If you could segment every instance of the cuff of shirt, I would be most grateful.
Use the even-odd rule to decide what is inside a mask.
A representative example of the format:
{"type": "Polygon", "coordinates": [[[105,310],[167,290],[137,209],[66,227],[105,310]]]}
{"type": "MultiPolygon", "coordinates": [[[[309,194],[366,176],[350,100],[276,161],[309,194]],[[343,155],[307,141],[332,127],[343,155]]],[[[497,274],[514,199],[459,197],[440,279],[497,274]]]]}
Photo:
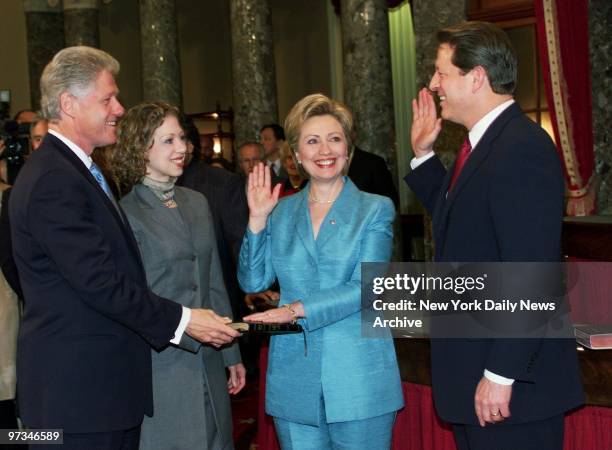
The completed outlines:
{"type": "Polygon", "coordinates": [[[510,378],[507,378],[489,371],[486,368],[484,371],[484,376],[489,380],[498,384],[505,385],[511,385],[513,384],[515,380],[510,378]]]}
{"type": "Polygon", "coordinates": [[[181,319],[177,328],[174,335],[173,339],[170,340],[170,343],[178,345],[180,342],[191,317],[191,310],[183,305],[182,308],[182,314],[181,319]]]}
{"type": "Polygon", "coordinates": [[[436,154],[432,150],[432,152],[426,154],[426,155],[419,157],[414,157],[410,162],[411,169],[413,170],[431,158],[436,154]]]}

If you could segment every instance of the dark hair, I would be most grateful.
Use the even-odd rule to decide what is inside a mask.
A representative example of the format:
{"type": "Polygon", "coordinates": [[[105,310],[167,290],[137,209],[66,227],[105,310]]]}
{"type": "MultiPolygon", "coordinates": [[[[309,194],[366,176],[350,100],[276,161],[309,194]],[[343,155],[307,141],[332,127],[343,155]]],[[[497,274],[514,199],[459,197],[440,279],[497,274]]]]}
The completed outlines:
{"type": "MultiPolygon", "coordinates": [[[[29,113],[36,114],[36,112],[32,110],[28,109],[22,109],[15,114],[13,118],[14,121],[18,121],[19,120],[19,116],[24,113],[29,113]]],[[[26,123],[28,123],[27,121],[26,123]]],[[[29,123],[31,123],[30,121],[29,123]]]]}
{"type": "Polygon", "coordinates": [[[268,124],[261,127],[260,132],[260,133],[266,129],[270,128],[272,130],[276,140],[285,140],[285,131],[284,131],[283,127],[278,124],[274,123],[270,124],[268,124]]]}
{"type": "Polygon", "coordinates": [[[208,164],[211,165],[216,164],[220,165],[224,169],[228,171],[233,172],[233,167],[231,163],[229,161],[222,157],[213,157],[208,164]]]}
{"type": "Polygon", "coordinates": [[[438,44],[448,44],[453,50],[452,63],[466,74],[477,66],[482,66],[486,72],[492,91],[498,94],[513,94],[516,88],[517,72],[517,60],[515,51],[506,33],[493,24],[486,22],[471,21],[462,23],[455,26],[440,30],[437,35],[438,44]]]}
{"type": "Polygon", "coordinates": [[[195,163],[200,160],[201,154],[201,148],[200,135],[199,131],[194,122],[192,118],[188,116],[183,113],[181,113],[179,120],[181,126],[185,134],[186,139],[190,141],[194,147],[192,159],[190,165],[195,163]]]}

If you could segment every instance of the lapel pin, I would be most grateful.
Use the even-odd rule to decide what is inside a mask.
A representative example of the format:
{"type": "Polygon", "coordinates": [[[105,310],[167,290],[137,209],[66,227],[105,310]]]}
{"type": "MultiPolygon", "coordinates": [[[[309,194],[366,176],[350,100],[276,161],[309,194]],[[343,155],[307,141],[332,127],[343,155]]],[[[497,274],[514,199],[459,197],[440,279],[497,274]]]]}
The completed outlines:
{"type": "Polygon", "coordinates": [[[335,225],[336,223],[335,219],[331,219],[329,223],[332,225],[335,225]]]}

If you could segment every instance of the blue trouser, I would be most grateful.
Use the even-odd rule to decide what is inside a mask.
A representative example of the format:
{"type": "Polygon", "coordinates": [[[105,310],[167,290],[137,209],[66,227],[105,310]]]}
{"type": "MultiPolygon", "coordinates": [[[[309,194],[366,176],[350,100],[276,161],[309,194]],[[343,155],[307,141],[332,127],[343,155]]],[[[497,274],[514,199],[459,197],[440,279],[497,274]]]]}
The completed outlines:
{"type": "Polygon", "coordinates": [[[322,400],[320,412],[319,426],[306,425],[274,417],[275,426],[282,450],[385,450],[391,447],[392,430],[396,415],[396,411],[367,419],[332,423],[326,423],[325,408],[322,400]]]}

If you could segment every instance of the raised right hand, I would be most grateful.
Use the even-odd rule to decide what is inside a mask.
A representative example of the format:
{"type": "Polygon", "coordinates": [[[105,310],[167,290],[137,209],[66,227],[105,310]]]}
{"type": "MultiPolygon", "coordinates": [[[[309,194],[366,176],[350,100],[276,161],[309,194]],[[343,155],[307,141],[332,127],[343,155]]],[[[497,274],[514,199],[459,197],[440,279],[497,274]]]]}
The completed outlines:
{"type": "Polygon", "coordinates": [[[270,167],[260,162],[254,167],[252,172],[249,174],[247,192],[247,198],[249,209],[249,228],[253,233],[257,233],[262,230],[265,226],[267,218],[277,204],[281,186],[280,182],[271,190],[271,180],[270,167]]]}
{"type": "Polygon", "coordinates": [[[209,309],[192,309],[190,320],[186,328],[186,332],[195,339],[203,343],[210,344],[216,347],[220,347],[222,345],[231,343],[233,339],[239,337],[240,333],[226,325],[232,321],[227,317],[222,317],[218,315],[213,311],[209,309]]]}
{"type": "Polygon", "coordinates": [[[425,87],[419,91],[418,98],[412,100],[413,118],[411,132],[411,142],[414,153],[416,157],[421,157],[433,151],[433,145],[441,130],[441,125],[442,119],[437,117],[436,109],[432,94],[425,87]]]}

